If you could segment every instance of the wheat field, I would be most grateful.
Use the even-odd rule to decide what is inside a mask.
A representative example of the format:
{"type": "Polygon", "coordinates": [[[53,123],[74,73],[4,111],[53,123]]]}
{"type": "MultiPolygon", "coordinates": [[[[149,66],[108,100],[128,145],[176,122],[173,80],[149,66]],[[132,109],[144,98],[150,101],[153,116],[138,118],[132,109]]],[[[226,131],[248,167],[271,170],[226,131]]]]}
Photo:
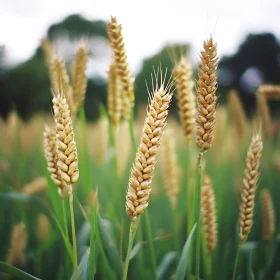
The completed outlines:
{"type": "Polygon", "coordinates": [[[83,106],[86,93],[87,79],[86,75],[88,48],[86,40],[82,39],[70,68],[57,56],[51,43],[46,38],[42,42],[51,85],[50,96],[54,105],[48,115],[39,114],[24,123],[13,110],[6,121],[0,119],[0,225],[0,279],[7,279],[175,279],[280,279],[280,229],[278,197],[280,197],[280,145],[277,127],[280,121],[271,116],[269,103],[280,98],[279,85],[261,85],[256,92],[257,105],[253,116],[248,116],[243,108],[239,93],[232,89],[228,94],[227,103],[219,104],[219,91],[217,81],[218,69],[219,45],[211,35],[202,42],[198,65],[191,65],[185,54],[175,61],[170,78],[166,70],[157,65],[151,71],[152,88],[147,89],[147,105],[135,114],[134,78],[128,62],[121,26],[113,16],[108,24],[109,43],[112,49],[112,60],[108,68],[107,104],[99,104],[99,119],[94,122],[87,122],[83,106]],[[168,113],[172,102],[178,105],[175,114],[168,113]],[[198,67],[198,78],[192,73],[198,67]]]}

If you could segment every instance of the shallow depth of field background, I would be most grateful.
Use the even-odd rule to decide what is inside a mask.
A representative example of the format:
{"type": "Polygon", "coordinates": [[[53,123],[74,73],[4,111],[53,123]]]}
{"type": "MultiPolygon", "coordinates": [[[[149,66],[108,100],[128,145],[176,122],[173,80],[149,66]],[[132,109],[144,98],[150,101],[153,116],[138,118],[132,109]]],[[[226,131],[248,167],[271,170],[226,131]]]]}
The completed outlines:
{"type": "MultiPolygon", "coordinates": [[[[72,275],[70,261],[56,225],[51,218],[50,211],[54,212],[58,219],[62,219],[60,202],[55,187],[50,181],[43,152],[43,137],[44,123],[52,124],[50,83],[44,55],[40,46],[41,39],[46,37],[53,43],[58,54],[70,67],[80,39],[86,37],[89,43],[88,83],[84,110],[75,127],[79,158],[80,178],[75,188],[75,212],[79,262],[87,257],[90,237],[90,225],[86,222],[79,204],[90,214],[96,199],[96,191],[98,187],[98,214],[99,234],[97,246],[96,279],[120,279],[123,262],[127,248],[129,220],[125,212],[125,195],[130,169],[134,159],[127,126],[121,123],[116,139],[116,150],[112,144],[109,133],[109,123],[106,117],[107,99],[107,73],[112,57],[107,38],[107,24],[111,16],[115,16],[122,25],[128,60],[135,77],[135,133],[138,144],[141,133],[141,127],[145,118],[148,96],[145,80],[151,86],[151,74],[154,66],[168,67],[168,76],[181,54],[187,53],[194,69],[194,78],[197,79],[196,66],[203,41],[212,33],[218,44],[219,57],[218,78],[218,105],[216,137],[212,148],[205,156],[206,164],[205,169],[212,181],[216,196],[218,229],[218,246],[211,258],[213,279],[230,279],[233,269],[236,240],[236,227],[238,219],[241,188],[247,150],[252,136],[257,130],[255,123],[256,113],[256,90],[262,84],[280,84],[280,24],[279,19],[280,1],[234,1],[230,4],[217,0],[211,5],[205,1],[187,4],[182,1],[140,1],[134,4],[127,1],[22,1],[13,1],[1,4],[0,21],[0,134],[0,261],[7,261],[13,226],[23,220],[27,229],[27,243],[21,260],[16,266],[29,273],[43,279],[70,279],[72,275]],[[232,89],[237,90],[247,116],[248,128],[246,136],[240,138],[234,130],[234,119],[229,109],[228,92],[232,89]],[[31,196],[22,194],[24,189],[35,181],[44,186],[49,183],[47,190],[31,196]],[[117,170],[115,164],[115,154],[117,161],[117,170]]],[[[173,98],[167,125],[174,133],[179,169],[180,191],[178,207],[174,212],[165,193],[161,159],[164,155],[160,152],[153,182],[149,208],[159,279],[173,279],[178,259],[189,232],[187,220],[191,210],[188,206],[187,190],[195,185],[195,169],[198,152],[194,140],[190,147],[185,144],[175,99],[173,98]]],[[[268,100],[273,123],[270,134],[264,136],[264,147],[259,188],[268,188],[272,194],[276,216],[276,231],[274,239],[269,243],[262,242],[262,223],[260,201],[257,191],[254,224],[247,243],[241,253],[240,269],[243,279],[280,279],[280,222],[278,198],[280,194],[280,145],[279,140],[280,100],[268,100]]],[[[145,232],[140,224],[141,235],[136,236],[135,256],[131,261],[128,279],[152,279],[145,232]]],[[[87,270],[88,264],[85,260],[83,264],[87,270]]]]}

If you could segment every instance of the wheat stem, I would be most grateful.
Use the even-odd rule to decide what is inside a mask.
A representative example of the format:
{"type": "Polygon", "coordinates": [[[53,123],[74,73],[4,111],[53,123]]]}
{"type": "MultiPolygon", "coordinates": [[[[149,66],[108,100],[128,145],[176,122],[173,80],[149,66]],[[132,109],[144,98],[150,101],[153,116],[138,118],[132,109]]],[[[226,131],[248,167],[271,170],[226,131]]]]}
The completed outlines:
{"type": "Polygon", "coordinates": [[[73,197],[72,188],[73,187],[69,186],[69,201],[71,220],[72,237],[73,247],[73,251],[74,267],[75,279],[77,280],[79,279],[78,268],[77,251],[76,240],[75,223],[74,218],[73,201],[73,197]]]}

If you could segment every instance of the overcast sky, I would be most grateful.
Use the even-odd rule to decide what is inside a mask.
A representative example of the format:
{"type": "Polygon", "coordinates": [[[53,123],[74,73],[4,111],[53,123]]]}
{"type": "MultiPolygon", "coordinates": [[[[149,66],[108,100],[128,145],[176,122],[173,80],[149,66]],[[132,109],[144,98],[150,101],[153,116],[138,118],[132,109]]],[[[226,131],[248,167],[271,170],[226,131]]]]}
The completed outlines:
{"type": "Polygon", "coordinates": [[[135,71],[142,59],[157,52],[166,43],[175,42],[179,43],[188,42],[192,44],[191,56],[193,60],[197,59],[202,42],[210,33],[214,33],[214,37],[217,42],[220,55],[233,53],[248,32],[273,32],[279,39],[280,35],[280,22],[279,18],[280,0],[235,0],[231,1],[223,0],[213,0],[209,1],[203,0],[172,0],[168,1],[160,0],[127,0],[44,0],[0,0],[0,45],[4,44],[7,48],[9,61],[13,63],[23,61],[33,54],[41,39],[45,34],[50,24],[60,21],[66,16],[72,13],[80,13],[90,20],[102,19],[108,21],[111,15],[116,16],[118,20],[123,26],[123,33],[129,62],[135,71]]]}

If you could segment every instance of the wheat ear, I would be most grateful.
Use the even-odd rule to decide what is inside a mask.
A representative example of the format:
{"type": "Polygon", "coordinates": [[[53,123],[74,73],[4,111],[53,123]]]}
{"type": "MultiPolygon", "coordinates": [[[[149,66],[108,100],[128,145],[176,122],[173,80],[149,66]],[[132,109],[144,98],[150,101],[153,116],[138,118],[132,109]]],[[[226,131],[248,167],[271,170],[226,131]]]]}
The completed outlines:
{"type": "Polygon", "coordinates": [[[280,85],[276,85],[264,84],[265,85],[261,85],[258,89],[258,92],[264,95],[269,99],[274,99],[279,100],[280,98],[280,85]]]}
{"type": "Polygon", "coordinates": [[[217,226],[216,209],[215,196],[211,181],[209,177],[205,175],[204,176],[204,180],[203,185],[201,191],[201,214],[207,241],[207,249],[209,254],[214,248],[215,250],[217,243],[217,226]]]}
{"type": "Polygon", "coordinates": [[[14,226],[12,230],[10,247],[7,258],[6,257],[6,262],[11,265],[22,264],[25,262],[25,257],[24,250],[26,249],[27,243],[27,234],[25,224],[22,222],[20,222],[15,225],[14,226]]]}
{"type": "Polygon", "coordinates": [[[116,74],[116,66],[114,62],[110,64],[110,68],[108,74],[108,114],[111,120],[112,124],[116,127],[118,126],[120,122],[121,112],[121,91],[119,83],[119,80],[116,74]]]}
{"type": "Polygon", "coordinates": [[[73,127],[68,104],[66,99],[63,93],[53,96],[53,103],[54,117],[56,125],[56,150],[58,159],[57,166],[61,176],[62,187],[67,185],[69,191],[71,191],[71,184],[76,183],[79,177],[78,162],[77,149],[74,137],[73,127]]]}
{"type": "Polygon", "coordinates": [[[202,52],[201,50],[200,60],[198,64],[199,68],[199,76],[197,92],[197,98],[198,110],[197,117],[196,121],[197,125],[196,142],[198,147],[203,151],[207,150],[211,147],[213,140],[214,136],[214,132],[216,117],[216,105],[217,97],[215,94],[217,87],[217,59],[218,61],[217,52],[217,43],[213,43],[213,39],[211,35],[208,40],[204,41],[202,52]]]}
{"type": "Polygon", "coordinates": [[[263,129],[266,135],[270,137],[272,132],[272,122],[271,115],[268,103],[267,97],[264,93],[263,91],[259,91],[258,89],[257,94],[257,103],[258,113],[260,118],[262,122],[263,129]]]}
{"type": "Polygon", "coordinates": [[[43,176],[41,176],[34,179],[34,180],[24,186],[22,191],[23,191],[24,194],[31,195],[43,192],[47,190],[47,181],[45,177],[43,176]]]}
{"type": "Polygon", "coordinates": [[[122,91],[121,97],[122,101],[122,111],[123,117],[127,119],[129,118],[131,109],[134,105],[134,91],[133,87],[134,81],[131,74],[128,63],[127,62],[127,58],[123,39],[122,30],[122,26],[117,23],[116,17],[111,17],[111,21],[108,25],[108,34],[110,42],[110,45],[113,51],[117,74],[121,83],[122,91]]]}
{"type": "Polygon", "coordinates": [[[75,112],[78,112],[79,108],[83,106],[86,94],[87,80],[86,72],[88,55],[88,50],[87,43],[83,40],[80,45],[76,53],[72,70],[72,93],[75,112]]]}
{"type": "Polygon", "coordinates": [[[275,215],[273,203],[270,192],[266,189],[262,189],[260,193],[261,202],[262,210],[262,214],[263,220],[262,218],[263,224],[263,239],[268,241],[272,239],[274,235],[275,231],[275,215]]]}
{"type": "Polygon", "coordinates": [[[179,181],[179,169],[177,161],[175,145],[174,132],[170,129],[166,129],[163,137],[162,150],[163,175],[165,188],[167,195],[169,198],[171,202],[172,208],[176,208],[180,188],[179,181]]]}
{"type": "Polygon", "coordinates": [[[243,180],[243,187],[241,196],[240,215],[239,221],[240,227],[240,237],[241,245],[245,243],[247,238],[249,234],[253,223],[253,219],[255,199],[255,194],[257,186],[259,175],[259,169],[261,161],[261,156],[263,145],[262,140],[260,134],[258,134],[252,137],[251,143],[248,150],[246,162],[246,167],[244,172],[245,176],[243,180]]]}
{"type": "Polygon", "coordinates": [[[164,87],[164,80],[161,79],[161,83],[158,87],[158,78],[156,75],[156,86],[153,92],[142,131],[142,135],[136,156],[130,175],[128,188],[126,198],[126,213],[134,220],[136,220],[138,216],[142,214],[147,206],[151,189],[152,178],[159,146],[161,142],[163,130],[166,124],[166,118],[168,114],[168,109],[172,96],[169,90],[171,85],[164,87]]]}
{"type": "Polygon", "coordinates": [[[231,117],[237,137],[241,140],[245,137],[248,131],[247,121],[244,109],[240,99],[237,92],[235,90],[231,90],[228,94],[228,102],[231,113],[231,117]]]}
{"type": "Polygon", "coordinates": [[[72,89],[69,83],[69,79],[66,68],[65,63],[57,57],[54,57],[52,61],[52,68],[54,79],[52,83],[52,89],[55,95],[57,95],[62,92],[63,92],[64,96],[67,101],[71,115],[73,118],[75,115],[75,110],[74,106],[72,89]]]}
{"type": "Polygon", "coordinates": [[[193,91],[194,83],[192,76],[192,71],[190,63],[187,61],[186,57],[182,56],[178,64],[174,68],[173,74],[176,82],[177,89],[177,93],[176,97],[178,104],[179,111],[181,122],[183,126],[184,134],[186,138],[186,143],[190,143],[193,134],[195,122],[196,107],[195,100],[195,96],[193,91]]]}
{"type": "Polygon", "coordinates": [[[50,230],[50,223],[46,215],[42,214],[39,214],[37,220],[37,236],[39,240],[39,241],[43,242],[46,238],[50,230]]]}

